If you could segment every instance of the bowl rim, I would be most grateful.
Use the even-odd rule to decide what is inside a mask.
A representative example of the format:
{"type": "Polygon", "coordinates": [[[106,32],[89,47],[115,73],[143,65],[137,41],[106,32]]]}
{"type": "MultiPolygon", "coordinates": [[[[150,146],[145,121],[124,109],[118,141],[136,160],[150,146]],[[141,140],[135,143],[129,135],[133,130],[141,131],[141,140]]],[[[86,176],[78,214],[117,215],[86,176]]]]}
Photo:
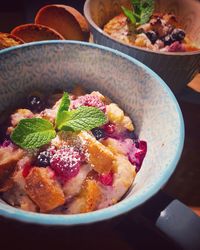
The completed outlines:
{"type": "Polygon", "coordinates": [[[90,2],[96,0],[86,0],[84,6],[84,15],[87,21],[92,28],[98,33],[99,33],[107,38],[107,39],[120,45],[126,47],[130,49],[134,49],[140,51],[148,53],[157,54],[155,55],[171,56],[175,55],[177,56],[200,55],[200,49],[196,51],[186,52],[174,52],[156,51],[150,50],[146,48],[138,47],[140,46],[131,45],[124,43],[113,38],[105,32],[97,25],[96,25],[91,16],[90,7],[90,2]]]}
{"type": "Polygon", "coordinates": [[[57,215],[38,213],[24,211],[20,209],[10,206],[8,210],[8,204],[0,203],[0,216],[1,216],[16,220],[29,223],[47,225],[68,226],[89,224],[102,221],[113,218],[128,212],[133,209],[139,206],[145,202],[158,192],[164,185],[168,180],[174,171],[179,160],[181,155],[184,143],[185,131],[183,118],[181,110],[177,101],[174,95],[170,89],[167,85],[158,75],[145,65],[137,60],[123,53],[113,49],[100,45],[88,43],[87,42],[71,41],[52,40],[50,41],[44,41],[28,43],[5,49],[0,51],[0,56],[5,54],[8,52],[16,51],[21,49],[38,46],[49,45],[62,45],[66,44],[77,45],[85,47],[89,47],[93,49],[98,49],[105,53],[109,52],[113,55],[118,56],[140,67],[157,80],[158,84],[160,84],[171,100],[175,104],[175,108],[177,112],[180,126],[180,134],[175,153],[170,164],[164,170],[158,181],[155,182],[148,191],[136,198],[130,197],[116,204],[106,208],[91,212],[87,213],[70,215],[57,215]]]}

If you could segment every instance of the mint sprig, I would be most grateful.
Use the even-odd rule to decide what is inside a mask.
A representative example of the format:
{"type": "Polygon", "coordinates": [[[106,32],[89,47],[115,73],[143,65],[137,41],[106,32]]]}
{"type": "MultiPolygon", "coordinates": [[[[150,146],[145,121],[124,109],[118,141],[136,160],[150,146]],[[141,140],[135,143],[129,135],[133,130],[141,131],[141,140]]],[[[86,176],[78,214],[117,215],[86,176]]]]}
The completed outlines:
{"type": "Polygon", "coordinates": [[[77,110],[73,110],[69,112],[64,113],[63,119],[63,123],[59,125],[59,129],[64,130],[80,131],[83,130],[90,130],[96,127],[98,127],[106,123],[106,118],[103,112],[100,110],[94,107],[90,107],[82,106],[83,107],[79,107],[77,110]]]}
{"type": "Polygon", "coordinates": [[[60,130],[69,131],[73,131],[90,130],[94,128],[102,125],[106,123],[106,117],[104,113],[100,109],[93,107],[88,107],[84,106],[79,108],[75,110],[69,110],[70,105],[70,101],[69,94],[65,92],[62,97],[61,102],[59,106],[55,121],[55,126],[47,120],[40,118],[22,119],[14,130],[11,135],[11,140],[16,144],[23,148],[28,149],[33,149],[49,143],[52,139],[56,137],[56,132],[60,130]]]}
{"type": "Polygon", "coordinates": [[[122,9],[124,13],[128,18],[131,22],[133,24],[136,26],[138,26],[148,22],[150,18],[154,11],[154,5],[155,7],[154,0],[131,0],[131,2],[133,6],[133,10],[128,9],[123,6],[122,5],[122,9]]]}
{"type": "Polygon", "coordinates": [[[57,126],[61,123],[62,123],[63,116],[63,112],[68,111],[70,105],[70,101],[69,94],[66,92],[64,92],[64,93],[61,100],[58,110],[55,122],[56,126],[57,126]]]}
{"type": "Polygon", "coordinates": [[[28,119],[21,119],[18,125],[13,132],[11,136],[11,140],[18,145],[23,148],[30,149],[36,148],[46,144],[52,139],[56,136],[56,132],[52,124],[48,121],[44,119],[38,118],[32,118],[28,119]]]}

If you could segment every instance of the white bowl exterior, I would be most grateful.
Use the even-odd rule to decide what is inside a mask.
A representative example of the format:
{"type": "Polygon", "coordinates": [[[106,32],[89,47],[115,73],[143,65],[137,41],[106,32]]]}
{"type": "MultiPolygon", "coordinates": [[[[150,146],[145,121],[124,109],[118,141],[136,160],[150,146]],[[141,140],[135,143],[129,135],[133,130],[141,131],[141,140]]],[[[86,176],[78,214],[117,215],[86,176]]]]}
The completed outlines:
{"type": "MultiPolygon", "coordinates": [[[[41,90],[47,93],[55,89],[70,90],[75,84],[79,84],[88,91],[98,90],[103,94],[108,96],[128,113],[134,121],[136,131],[140,138],[147,141],[148,145],[148,151],[141,170],[136,177],[134,184],[126,198],[122,201],[115,205],[103,210],[112,211],[113,216],[120,213],[120,204],[127,211],[142,203],[161,188],[172,173],[178,161],[182,149],[184,136],[182,116],[177,103],[171,92],[158,76],[142,65],[138,62],[131,59],[118,52],[112,52],[108,49],[103,49],[97,46],[88,45],[84,43],[80,44],[72,42],[51,42],[47,43],[40,43],[30,46],[24,45],[1,54],[0,55],[0,112],[20,102],[20,100],[33,90],[41,90]]],[[[6,209],[8,213],[15,214],[17,209],[5,204],[0,204],[0,215],[5,213],[1,212],[6,209]]],[[[42,215],[32,214],[34,218],[42,215]]],[[[81,217],[88,216],[88,214],[82,214],[81,217]]],[[[28,212],[18,211],[20,213],[24,213],[28,214],[28,212]]]]}

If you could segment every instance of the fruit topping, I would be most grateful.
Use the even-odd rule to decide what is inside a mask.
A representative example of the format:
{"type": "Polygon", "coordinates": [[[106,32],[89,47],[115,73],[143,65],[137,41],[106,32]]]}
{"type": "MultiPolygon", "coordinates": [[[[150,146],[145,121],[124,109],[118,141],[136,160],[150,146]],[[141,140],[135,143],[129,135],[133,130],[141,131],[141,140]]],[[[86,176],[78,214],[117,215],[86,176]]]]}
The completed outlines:
{"type": "Polygon", "coordinates": [[[6,147],[10,146],[13,147],[14,146],[10,140],[6,139],[5,139],[2,144],[1,147],[6,147]]]}
{"type": "Polygon", "coordinates": [[[153,45],[155,43],[158,38],[157,34],[155,34],[157,33],[153,31],[149,31],[145,33],[148,38],[151,42],[153,45]]]}
{"type": "Polygon", "coordinates": [[[134,144],[131,151],[130,151],[128,155],[129,159],[129,160],[132,164],[136,165],[136,172],[138,172],[140,170],[142,163],[147,151],[147,143],[144,141],[140,141],[138,140],[137,144],[134,144]]]}
{"type": "Polygon", "coordinates": [[[185,52],[186,50],[185,51],[185,46],[179,42],[177,41],[173,43],[169,46],[168,51],[169,52],[185,52]]]}
{"type": "Polygon", "coordinates": [[[44,103],[41,97],[37,95],[32,95],[28,97],[27,101],[28,109],[29,107],[31,111],[35,112],[39,112],[43,110],[44,108],[44,103]]]}
{"type": "Polygon", "coordinates": [[[163,40],[164,44],[167,45],[171,45],[173,41],[174,41],[170,35],[168,35],[164,37],[163,40]]]}
{"type": "Polygon", "coordinates": [[[108,123],[103,126],[104,131],[108,134],[113,134],[115,131],[115,126],[116,128],[115,124],[111,123],[108,123]]]}
{"type": "Polygon", "coordinates": [[[84,158],[82,152],[81,152],[77,149],[74,147],[70,147],[64,146],[56,151],[56,152],[53,156],[50,161],[50,166],[55,172],[59,179],[63,182],[64,182],[73,177],[77,175],[80,169],[81,164],[84,162],[84,158]]]}
{"type": "Polygon", "coordinates": [[[184,30],[176,28],[176,29],[173,30],[171,34],[172,39],[175,41],[181,41],[185,38],[185,34],[186,35],[184,30]]]}
{"type": "Polygon", "coordinates": [[[106,111],[106,107],[104,103],[100,100],[98,96],[94,95],[86,94],[86,95],[78,97],[77,99],[72,101],[72,108],[75,109],[76,109],[81,106],[89,106],[98,108],[102,111],[104,112],[106,111]]]}
{"type": "Polygon", "coordinates": [[[112,186],[113,182],[113,173],[111,172],[107,174],[102,174],[99,176],[99,180],[103,185],[108,186],[112,186]]]}
{"type": "Polygon", "coordinates": [[[30,172],[32,168],[32,166],[30,162],[26,162],[26,165],[25,163],[22,173],[22,175],[25,179],[27,177],[30,172]]]}
{"type": "Polygon", "coordinates": [[[95,128],[91,130],[93,134],[97,140],[101,139],[105,137],[105,134],[104,129],[100,128],[95,128]]]}
{"type": "Polygon", "coordinates": [[[42,153],[41,151],[37,157],[36,162],[36,166],[42,167],[46,167],[50,165],[50,153],[47,151],[43,151],[42,153]]]}
{"type": "Polygon", "coordinates": [[[131,131],[127,131],[127,137],[131,139],[136,140],[137,138],[137,137],[134,131],[129,132],[131,131]]]}

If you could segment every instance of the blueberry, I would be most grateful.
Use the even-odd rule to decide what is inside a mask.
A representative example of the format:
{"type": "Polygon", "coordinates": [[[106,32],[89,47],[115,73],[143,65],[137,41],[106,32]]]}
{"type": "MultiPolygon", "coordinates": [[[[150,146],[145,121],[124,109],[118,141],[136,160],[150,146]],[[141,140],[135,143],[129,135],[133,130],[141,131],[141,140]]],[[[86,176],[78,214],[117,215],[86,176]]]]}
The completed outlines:
{"type": "Polygon", "coordinates": [[[171,45],[174,41],[170,35],[168,35],[166,36],[162,39],[165,45],[171,45]]]}
{"type": "Polygon", "coordinates": [[[149,31],[145,33],[148,38],[151,42],[153,45],[155,43],[158,38],[157,34],[153,31],[149,31]]]}
{"type": "Polygon", "coordinates": [[[179,28],[175,29],[174,29],[171,34],[172,39],[175,41],[182,41],[185,37],[185,31],[181,29],[177,29],[179,28]]]}
{"type": "Polygon", "coordinates": [[[29,107],[31,111],[35,112],[39,112],[43,110],[44,108],[44,104],[42,100],[39,96],[35,95],[30,95],[32,96],[29,96],[27,101],[28,107],[29,107]]]}
{"type": "Polygon", "coordinates": [[[50,165],[50,153],[46,151],[44,151],[40,153],[39,154],[37,157],[36,161],[36,165],[39,167],[46,167],[50,165]]]}
{"type": "Polygon", "coordinates": [[[105,137],[105,133],[103,129],[99,128],[94,128],[93,130],[92,128],[92,132],[96,139],[98,140],[105,137]]]}
{"type": "Polygon", "coordinates": [[[137,140],[137,137],[134,131],[130,131],[132,132],[128,132],[128,136],[130,139],[137,140]]]}

